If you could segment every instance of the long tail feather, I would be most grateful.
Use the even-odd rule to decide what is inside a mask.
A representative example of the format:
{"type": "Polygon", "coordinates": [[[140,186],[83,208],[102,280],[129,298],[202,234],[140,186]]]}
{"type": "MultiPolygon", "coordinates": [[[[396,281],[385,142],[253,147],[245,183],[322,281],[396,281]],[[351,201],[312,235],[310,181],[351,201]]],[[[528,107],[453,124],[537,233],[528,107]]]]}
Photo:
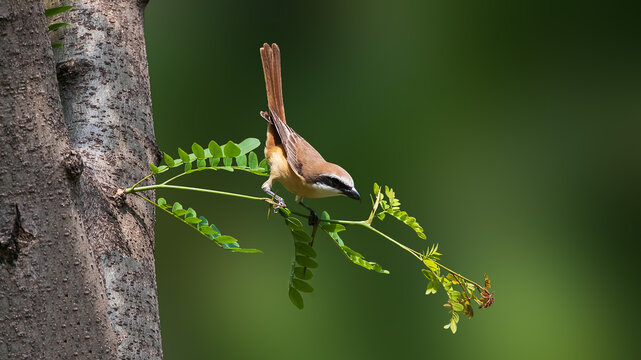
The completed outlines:
{"type": "Polygon", "coordinates": [[[284,104],[282,90],[281,68],[280,59],[280,50],[277,44],[273,43],[271,47],[265,42],[263,46],[260,50],[264,73],[268,103],[269,108],[285,123],[285,117],[284,104]]]}

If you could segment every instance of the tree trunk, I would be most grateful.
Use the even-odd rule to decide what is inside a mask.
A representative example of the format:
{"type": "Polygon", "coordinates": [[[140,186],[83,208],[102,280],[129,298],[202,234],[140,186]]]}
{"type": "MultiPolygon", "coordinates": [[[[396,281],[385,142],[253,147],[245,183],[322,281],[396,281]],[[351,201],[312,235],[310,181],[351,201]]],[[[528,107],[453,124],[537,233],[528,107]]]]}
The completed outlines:
{"type": "Polygon", "coordinates": [[[57,30],[53,35],[64,47],[52,50],[42,0],[0,0],[0,359],[58,359],[85,358],[112,359],[153,359],[162,357],[153,253],[154,239],[154,208],[138,198],[118,195],[117,190],[131,185],[149,172],[147,164],[158,160],[159,156],[155,143],[143,27],[143,12],[146,1],[126,0],[90,0],[72,1],[73,9],[61,16],[70,26],[57,30]]]}

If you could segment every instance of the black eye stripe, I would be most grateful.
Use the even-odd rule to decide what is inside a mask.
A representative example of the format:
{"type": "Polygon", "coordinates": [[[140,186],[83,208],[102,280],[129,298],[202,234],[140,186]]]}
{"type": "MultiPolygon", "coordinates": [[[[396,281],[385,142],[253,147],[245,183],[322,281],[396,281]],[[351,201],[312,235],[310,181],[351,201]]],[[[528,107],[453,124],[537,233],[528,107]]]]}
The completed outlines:
{"type": "Polygon", "coordinates": [[[334,177],[321,175],[315,179],[316,184],[317,183],[321,183],[341,191],[347,190],[351,189],[351,187],[345,184],[340,180],[334,177]]]}

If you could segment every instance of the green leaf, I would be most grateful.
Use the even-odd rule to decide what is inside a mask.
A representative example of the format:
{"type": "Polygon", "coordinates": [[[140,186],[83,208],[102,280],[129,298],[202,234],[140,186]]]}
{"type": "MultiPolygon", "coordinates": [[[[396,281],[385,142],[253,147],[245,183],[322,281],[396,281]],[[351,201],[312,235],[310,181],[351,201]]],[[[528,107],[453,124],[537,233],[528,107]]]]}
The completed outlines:
{"type": "Polygon", "coordinates": [[[325,224],[321,225],[324,230],[328,232],[336,233],[346,230],[345,226],[341,224],[333,223],[323,223],[325,224]]]}
{"type": "Polygon", "coordinates": [[[292,229],[292,234],[294,238],[297,242],[301,242],[305,244],[310,243],[312,240],[311,236],[301,229],[292,229]]]}
{"type": "Polygon", "coordinates": [[[385,193],[389,200],[390,206],[396,211],[401,204],[399,200],[395,198],[395,193],[393,189],[388,187],[389,186],[385,186],[385,193]]]}
{"type": "Polygon", "coordinates": [[[424,262],[424,263],[428,268],[429,269],[433,271],[437,271],[438,267],[438,265],[433,260],[429,259],[426,259],[422,261],[424,262]]]}
{"type": "Polygon", "coordinates": [[[232,158],[240,155],[241,154],[241,150],[236,144],[231,141],[229,141],[229,142],[225,144],[223,148],[224,156],[228,158],[232,158]]]}
{"type": "Polygon", "coordinates": [[[450,273],[448,274],[447,274],[446,278],[452,282],[452,284],[456,285],[460,283],[459,282],[458,278],[453,275],[450,273]]]}
{"type": "Polygon", "coordinates": [[[382,268],[383,267],[375,262],[370,262],[365,260],[361,254],[354,251],[347,246],[343,245],[339,246],[347,257],[351,261],[355,264],[360,266],[366,269],[378,272],[384,274],[389,274],[389,271],[382,268]]]}
{"type": "Polygon", "coordinates": [[[189,217],[185,218],[185,220],[187,223],[194,224],[200,223],[202,220],[199,218],[195,217],[191,216],[193,217],[189,217]]]}
{"type": "Polygon", "coordinates": [[[302,242],[296,242],[295,245],[295,249],[296,253],[308,256],[308,257],[315,258],[317,255],[316,251],[310,246],[309,245],[302,242]]]}
{"type": "Polygon", "coordinates": [[[338,246],[343,246],[344,244],[344,243],[340,237],[337,233],[326,232],[335,242],[338,246]]]}
{"type": "Polygon", "coordinates": [[[71,9],[73,7],[68,5],[67,6],[63,6],[51,8],[45,10],[45,15],[46,17],[50,17],[57,14],[65,12],[71,9]]]}
{"type": "Polygon", "coordinates": [[[200,216],[201,222],[197,225],[198,229],[199,229],[204,226],[208,226],[209,225],[208,221],[204,216],[200,216]]]}
{"type": "Polygon", "coordinates": [[[209,160],[211,168],[212,167],[217,167],[220,161],[220,158],[216,157],[217,158],[210,158],[209,160]]]}
{"type": "Polygon", "coordinates": [[[269,166],[266,159],[265,159],[261,160],[261,161],[258,166],[261,168],[266,169],[264,170],[269,171],[269,166]]]}
{"type": "Polygon", "coordinates": [[[444,326],[444,329],[450,329],[453,335],[454,334],[455,334],[457,330],[457,323],[453,320],[455,319],[451,319],[449,323],[444,326]]]}
{"type": "Polygon", "coordinates": [[[458,312],[463,311],[464,307],[463,304],[457,302],[453,302],[451,305],[453,310],[458,312]]]}
{"type": "Polygon", "coordinates": [[[163,153],[163,157],[164,161],[167,165],[169,167],[173,167],[175,166],[175,162],[173,158],[166,153],[163,153]]]}
{"type": "MultiPolygon", "coordinates": [[[[224,158],[223,159],[223,164],[227,167],[231,167],[233,159],[228,157],[224,158]]],[[[234,169],[230,170],[233,171],[233,170],[234,169]]]]}
{"type": "Polygon", "coordinates": [[[322,223],[323,220],[327,221],[326,220],[332,219],[331,218],[328,212],[327,211],[323,211],[321,214],[320,219],[322,223]]]}
{"type": "Polygon", "coordinates": [[[157,200],[157,204],[161,206],[165,205],[166,203],[166,199],[162,198],[158,198],[157,200]]]}
{"type": "Polygon", "coordinates": [[[292,304],[298,308],[298,309],[302,309],[304,308],[304,304],[303,299],[300,293],[294,287],[290,286],[289,289],[289,298],[292,304]]]}
{"type": "Polygon", "coordinates": [[[218,232],[213,229],[209,226],[200,226],[198,230],[206,235],[211,235],[218,234],[218,232]]]}
{"type": "Polygon", "coordinates": [[[246,167],[247,163],[247,159],[246,155],[240,155],[235,158],[236,160],[237,165],[240,167],[246,167]]]}
{"type": "Polygon", "coordinates": [[[438,258],[438,255],[442,255],[437,251],[438,249],[438,244],[433,244],[429,249],[426,254],[427,257],[434,258],[438,258]]]}
{"type": "MultiPolygon", "coordinates": [[[[343,252],[348,259],[355,264],[370,270],[385,274],[389,274],[389,271],[382,268],[383,267],[375,262],[370,262],[364,259],[362,255],[348,247],[344,243],[337,233],[329,232],[323,228],[323,229],[334,241],[337,245],[343,252]]],[[[325,210],[321,215],[321,225],[323,219],[325,220],[329,219],[329,215],[325,210]]],[[[324,224],[327,225],[326,221],[324,224]]]]}
{"type": "Polygon", "coordinates": [[[451,300],[456,301],[457,301],[461,298],[461,294],[459,291],[455,290],[449,290],[448,292],[448,296],[451,300]]]}
{"type": "Polygon", "coordinates": [[[187,214],[187,210],[181,209],[177,209],[179,210],[173,211],[174,215],[178,216],[182,216],[187,214]]]}
{"type": "Polygon", "coordinates": [[[192,163],[190,162],[184,164],[184,172],[188,172],[192,170],[192,163]]]}
{"type": "Polygon", "coordinates": [[[258,168],[258,159],[256,154],[253,151],[249,153],[249,157],[248,164],[250,169],[255,170],[258,168]]]}
{"type": "Polygon", "coordinates": [[[260,141],[258,139],[254,138],[247,138],[237,145],[240,148],[241,152],[240,154],[243,155],[255,149],[260,145],[260,141]]]}
{"type": "Polygon", "coordinates": [[[469,292],[472,293],[476,290],[476,285],[475,285],[471,283],[466,283],[466,286],[469,292]]]}
{"type": "Polygon", "coordinates": [[[313,292],[313,287],[306,282],[298,279],[292,279],[292,283],[294,287],[295,288],[300,291],[309,293],[313,292]]]}
{"type": "Polygon", "coordinates": [[[195,156],[199,159],[203,159],[205,158],[205,154],[204,150],[200,145],[195,142],[192,145],[192,150],[195,156]]]}
{"type": "Polygon", "coordinates": [[[197,161],[197,167],[198,169],[205,168],[207,166],[206,163],[206,159],[200,158],[197,161]]]}
{"type": "Polygon", "coordinates": [[[426,295],[433,294],[437,292],[440,283],[436,280],[431,280],[428,284],[426,290],[426,295]]]}
{"type": "Polygon", "coordinates": [[[216,237],[215,240],[220,243],[223,244],[229,244],[236,243],[237,241],[236,239],[230,236],[226,235],[221,235],[223,236],[216,237]]]}
{"type": "Polygon", "coordinates": [[[182,205],[178,202],[175,202],[172,207],[172,213],[174,213],[178,210],[179,210],[183,209],[182,205]]]}
{"type": "Polygon", "coordinates": [[[158,166],[158,169],[160,173],[161,173],[168,170],[170,168],[166,165],[162,165],[158,166]]]}
{"type": "Polygon", "coordinates": [[[183,163],[187,164],[191,162],[189,154],[180,148],[178,148],[178,153],[180,158],[183,162],[183,163]]]}
{"type": "Polygon", "coordinates": [[[377,197],[380,191],[380,189],[379,185],[375,182],[373,186],[374,196],[377,197]]]}
{"type": "Polygon", "coordinates": [[[70,24],[66,23],[55,23],[50,25],[49,24],[48,30],[50,31],[54,31],[62,27],[68,26],[70,24]]]}
{"type": "Polygon", "coordinates": [[[313,274],[310,269],[306,269],[303,267],[295,267],[294,271],[294,275],[298,278],[305,280],[308,280],[312,278],[313,276],[313,274]]]}
{"type": "Polygon", "coordinates": [[[220,236],[221,232],[214,224],[209,224],[209,226],[217,233],[215,234],[213,235],[215,236],[220,236]]]}
{"type": "Polygon", "coordinates": [[[239,248],[229,248],[230,251],[237,253],[262,253],[262,251],[257,249],[239,248]]]}
{"type": "MultiPolygon", "coordinates": [[[[291,230],[302,229],[302,223],[298,219],[291,217],[289,217],[285,219],[285,221],[287,225],[291,230]]],[[[311,242],[311,237],[310,240],[311,242]]]]}
{"type": "Polygon", "coordinates": [[[216,142],[212,140],[212,141],[209,142],[208,147],[209,150],[211,155],[215,158],[219,158],[223,157],[223,152],[221,148],[216,142]]]}
{"type": "Polygon", "coordinates": [[[159,169],[154,164],[150,163],[149,162],[149,166],[151,170],[154,174],[158,174],[159,173],[159,169]]]}
{"type": "Polygon", "coordinates": [[[302,266],[310,268],[314,268],[318,267],[318,265],[315,261],[308,257],[301,255],[297,255],[296,258],[296,263],[297,263],[302,266]]]}

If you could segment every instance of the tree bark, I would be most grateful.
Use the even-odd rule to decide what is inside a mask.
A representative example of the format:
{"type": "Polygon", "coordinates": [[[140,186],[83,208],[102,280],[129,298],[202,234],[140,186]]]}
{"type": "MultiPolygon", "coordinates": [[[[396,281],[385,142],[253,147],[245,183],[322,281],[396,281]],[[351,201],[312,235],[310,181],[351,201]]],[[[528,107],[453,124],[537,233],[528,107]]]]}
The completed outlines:
{"type": "Polygon", "coordinates": [[[89,358],[106,359],[153,359],[162,357],[153,253],[154,239],[154,207],[134,197],[123,198],[116,190],[131,185],[149,172],[147,163],[159,161],[159,153],[155,144],[143,27],[143,12],[146,1],[126,0],[72,0],[73,9],[61,16],[70,26],[56,31],[53,35],[64,47],[52,50],[42,0],[1,0],[0,8],[0,359],[36,358],[49,359],[89,358]]]}

